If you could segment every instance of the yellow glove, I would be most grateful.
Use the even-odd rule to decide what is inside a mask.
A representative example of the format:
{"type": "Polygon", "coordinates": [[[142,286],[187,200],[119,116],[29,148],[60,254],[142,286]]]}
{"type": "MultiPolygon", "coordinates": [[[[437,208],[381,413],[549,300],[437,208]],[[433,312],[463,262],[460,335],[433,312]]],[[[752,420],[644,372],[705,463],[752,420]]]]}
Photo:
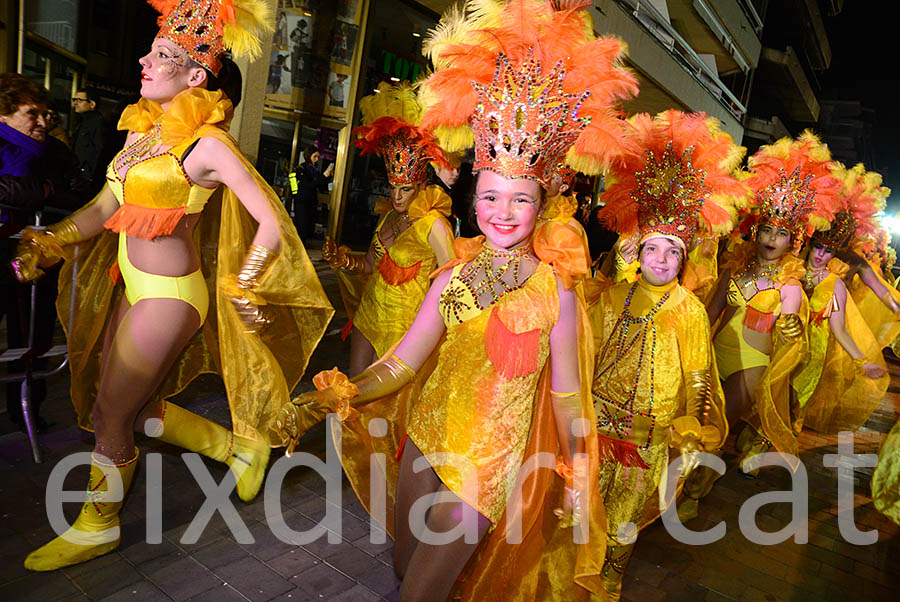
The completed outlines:
{"type": "Polygon", "coordinates": [[[694,434],[686,434],[682,439],[679,445],[679,451],[684,460],[682,468],[682,477],[687,477],[699,464],[700,459],[698,452],[703,452],[703,447],[699,439],[694,434]]]}
{"type": "Polygon", "coordinates": [[[277,257],[277,253],[259,245],[252,244],[245,259],[244,265],[235,277],[227,279],[222,286],[244,324],[248,333],[257,332],[270,323],[263,310],[266,301],[254,292],[265,273],[277,257]]]}
{"type": "Polygon", "coordinates": [[[782,342],[786,344],[793,342],[798,339],[803,335],[803,325],[800,317],[796,314],[782,314],[777,319],[775,325],[775,331],[780,337],[782,342]]]}
{"type": "Polygon", "coordinates": [[[322,248],[322,254],[323,260],[327,262],[332,269],[336,270],[340,269],[352,273],[359,273],[364,271],[366,266],[365,258],[364,254],[353,253],[350,248],[345,245],[337,246],[333,239],[326,238],[322,248]]]}
{"type": "Polygon", "coordinates": [[[24,231],[15,256],[11,263],[17,278],[20,282],[29,282],[41,277],[44,273],[42,269],[54,266],[69,255],[63,247],[81,241],[81,237],[76,225],[72,220],[67,218],[49,227],[45,230],[37,230],[28,226],[24,231]]]}

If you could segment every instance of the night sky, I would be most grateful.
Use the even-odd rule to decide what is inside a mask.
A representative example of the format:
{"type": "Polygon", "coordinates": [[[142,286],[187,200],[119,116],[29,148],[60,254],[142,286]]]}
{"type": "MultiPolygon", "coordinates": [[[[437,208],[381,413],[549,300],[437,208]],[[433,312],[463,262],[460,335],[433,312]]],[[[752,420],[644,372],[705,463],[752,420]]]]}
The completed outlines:
{"type": "Polygon", "coordinates": [[[888,212],[900,211],[900,115],[898,104],[900,97],[900,76],[896,64],[898,34],[895,20],[881,10],[889,4],[861,2],[857,0],[845,0],[842,12],[835,17],[825,17],[833,55],[831,67],[823,76],[824,97],[861,101],[864,105],[876,111],[876,122],[874,130],[875,164],[865,167],[882,173],[886,185],[895,191],[888,200],[888,212]]]}

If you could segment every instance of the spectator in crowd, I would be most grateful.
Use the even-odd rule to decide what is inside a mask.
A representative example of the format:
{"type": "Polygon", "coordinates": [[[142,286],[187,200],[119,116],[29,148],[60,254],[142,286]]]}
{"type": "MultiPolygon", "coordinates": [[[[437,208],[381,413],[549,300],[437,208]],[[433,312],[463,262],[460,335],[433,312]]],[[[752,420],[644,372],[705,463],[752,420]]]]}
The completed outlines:
{"type": "Polygon", "coordinates": [[[313,236],[318,206],[318,193],[326,191],[327,181],[333,174],[334,164],[332,163],[321,173],[318,166],[320,155],[316,145],[309,145],[303,152],[304,162],[296,167],[289,177],[291,187],[293,206],[293,220],[302,240],[306,241],[313,236]]]}
{"type": "Polygon", "coordinates": [[[73,138],[73,150],[76,156],[84,179],[90,183],[90,187],[93,192],[98,192],[105,180],[103,171],[107,165],[101,160],[104,154],[106,139],[106,129],[102,115],[96,110],[97,100],[95,93],[87,89],[81,89],[72,98],[73,107],[78,119],[78,125],[73,138]]]}
{"type": "Polygon", "coordinates": [[[47,135],[55,138],[66,145],[66,147],[71,148],[71,141],[68,133],[62,125],[61,119],[59,113],[51,108],[47,113],[47,135]]]}
{"type": "MultiPolygon", "coordinates": [[[[48,135],[47,106],[49,94],[45,88],[18,74],[3,72],[0,76],[0,260],[5,267],[0,270],[0,317],[7,317],[7,348],[21,348],[27,345],[30,304],[30,287],[18,283],[8,265],[14,255],[16,243],[11,237],[33,222],[34,212],[54,207],[69,210],[74,209],[87,199],[87,192],[78,177],[78,167],[74,156],[62,142],[48,135]]],[[[48,270],[48,277],[37,284],[34,346],[38,350],[50,347],[55,319],[56,278],[57,270],[48,270]]],[[[6,393],[8,416],[17,425],[23,425],[18,381],[7,385],[6,393]]],[[[46,430],[46,424],[37,412],[46,393],[45,381],[35,381],[32,391],[32,405],[39,430],[46,430]]],[[[24,369],[22,362],[13,362],[7,367],[11,373],[21,373],[24,369]]],[[[46,368],[46,360],[35,360],[33,369],[46,368]]]]}

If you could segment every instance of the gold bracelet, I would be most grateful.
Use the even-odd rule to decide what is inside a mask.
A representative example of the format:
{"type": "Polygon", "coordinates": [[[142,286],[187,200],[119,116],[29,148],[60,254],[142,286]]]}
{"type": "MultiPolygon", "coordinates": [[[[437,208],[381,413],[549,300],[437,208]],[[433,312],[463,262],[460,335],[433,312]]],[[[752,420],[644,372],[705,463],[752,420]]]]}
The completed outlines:
{"type": "Polygon", "coordinates": [[[239,286],[246,289],[252,289],[258,286],[262,277],[274,261],[277,256],[276,252],[254,243],[250,248],[245,258],[243,266],[237,275],[237,281],[239,286]]]}

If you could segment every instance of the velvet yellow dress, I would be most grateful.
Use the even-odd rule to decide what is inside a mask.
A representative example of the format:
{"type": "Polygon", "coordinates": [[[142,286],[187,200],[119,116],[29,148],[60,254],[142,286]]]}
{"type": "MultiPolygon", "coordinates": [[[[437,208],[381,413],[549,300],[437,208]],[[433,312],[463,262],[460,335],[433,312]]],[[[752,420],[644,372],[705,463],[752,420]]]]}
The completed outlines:
{"type": "Polygon", "coordinates": [[[709,322],[703,303],[677,282],[655,287],[640,277],[635,283],[621,282],[592,297],[589,313],[596,353],[592,391],[600,445],[599,487],[607,510],[608,532],[614,539],[620,523],[631,522],[641,527],[654,514],[647,512],[648,501],[656,505],[655,495],[668,462],[670,442],[674,436],[680,439],[689,393],[685,375],[697,371],[709,371],[711,390],[709,419],[701,426],[703,447],[709,451],[717,450],[727,435],[727,424],[724,418],[724,398],[717,374],[710,336],[709,322]]]}
{"type": "MultiPolygon", "coordinates": [[[[193,88],[177,95],[164,112],[158,104],[144,99],[124,110],[118,128],[142,133],[160,123],[163,143],[178,148],[200,137],[212,137],[226,145],[241,162],[257,183],[278,223],[282,245],[280,253],[255,290],[273,322],[258,335],[244,334],[245,327],[219,284],[239,271],[256,231],[256,224],[231,191],[223,186],[208,198],[194,233],[209,296],[208,316],[162,381],[157,395],[161,400],[182,391],[199,373],[220,373],[228,394],[234,434],[265,442],[270,421],[289,400],[289,394],[302,376],[310,357],[334,313],[294,227],[277,195],[246,159],[227,130],[233,112],[231,103],[222,93],[193,88]]],[[[71,376],[71,395],[80,427],[91,430],[91,411],[99,383],[104,329],[124,291],[115,271],[118,235],[109,231],[77,245],[74,261],[66,261],[61,272],[57,309],[67,336],[71,376]]],[[[190,199],[161,194],[141,194],[145,187],[156,185],[151,178],[124,182],[124,202],[108,226],[127,234],[165,233],[165,229],[177,225],[191,203],[190,199]]]]}
{"type": "MultiPolygon", "coordinates": [[[[453,273],[438,301],[447,332],[438,348],[419,371],[415,381],[399,393],[359,408],[359,416],[344,422],[341,431],[332,430],[332,437],[341,442],[344,470],[364,506],[372,513],[371,485],[375,473],[387,480],[387,507],[379,518],[393,534],[393,505],[402,447],[407,435],[424,454],[456,454],[456,465],[431,464],[445,486],[492,521],[490,530],[466,568],[453,594],[463,600],[586,600],[601,589],[599,578],[605,546],[605,517],[602,503],[591,494],[587,544],[574,545],[572,528],[563,528],[553,511],[561,507],[565,482],[549,466],[524,475],[519,474],[527,460],[541,457],[555,465],[560,449],[550,397],[549,335],[559,316],[557,278],[562,274],[572,275],[580,243],[574,235],[565,246],[549,250],[536,239],[535,249],[542,262],[524,284],[482,309],[458,274],[481,251],[481,239],[456,239],[457,259],[450,263],[453,273]],[[519,491],[521,515],[510,516],[507,497],[513,490],[517,477],[523,479],[519,491]],[[521,518],[521,543],[506,538],[521,518]],[[378,418],[386,421],[387,433],[373,426],[378,418]]],[[[579,340],[579,363],[583,382],[582,401],[585,415],[593,419],[587,388],[590,376],[591,340],[579,340]]],[[[588,437],[585,444],[590,466],[596,471],[596,439],[588,437]]],[[[580,304],[579,331],[586,332],[586,316],[580,304]]]]}
{"type": "Polygon", "coordinates": [[[452,237],[452,230],[446,218],[450,213],[452,204],[450,198],[439,186],[428,186],[411,203],[407,214],[412,224],[394,240],[389,249],[382,242],[381,229],[389,213],[381,218],[374,234],[371,245],[375,258],[374,270],[367,280],[353,318],[353,324],[373,346],[377,357],[381,357],[400,340],[411,325],[430,285],[430,276],[437,266],[437,260],[428,239],[435,222],[441,222],[448,234],[452,237]]]}
{"type": "MultiPolygon", "coordinates": [[[[833,335],[829,322],[832,311],[840,310],[834,293],[836,281],[847,274],[849,266],[834,257],[827,265],[829,274],[811,290],[805,290],[809,297],[810,319],[808,329],[809,351],[793,380],[799,403],[805,414],[805,425],[817,431],[832,434],[842,430],[855,430],[861,426],[880,403],[886,393],[890,378],[888,374],[878,379],[871,379],[866,376],[859,362],[855,363],[833,335]]],[[[861,315],[849,291],[843,308],[846,330],[865,357],[865,361],[886,367],[880,346],[861,315]]]]}
{"type": "MultiPolygon", "coordinates": [[[[775,324],[781,313],[781,288],[786,285],[799,285],[805,271],[802,261],[792,254],[785,254],[780,261],[773,287],[759,291],[748,300],[744,296],[733,277],[728,284],[728,305],[736,309],[728,321],[720,325],[714,336],[713,341],[719,374],[723,380],[741,370],[761,366],[767,367],[753,394],[753,407],[751,414],[742,418],[770,441],[776,450],[785,454],[788,462],[794,465],[799,452],[799,446],[793,428],[791,409],[791,379],[806,354],[808,345],[805,335],[788,342],[782,341],[780,337],[773,336],[771,354],[766,354],[751,346],[744,338],[745,328],[767,334],[773,334],[775,324]]],[[[756,254],[756,244],[752,241],[740,241],[723,256],[722,268],[734,276],[741,274],[756,254]]],[[[809,307],[804,294],[798,315],[804,327],[808,321],[809,307]]]]}

